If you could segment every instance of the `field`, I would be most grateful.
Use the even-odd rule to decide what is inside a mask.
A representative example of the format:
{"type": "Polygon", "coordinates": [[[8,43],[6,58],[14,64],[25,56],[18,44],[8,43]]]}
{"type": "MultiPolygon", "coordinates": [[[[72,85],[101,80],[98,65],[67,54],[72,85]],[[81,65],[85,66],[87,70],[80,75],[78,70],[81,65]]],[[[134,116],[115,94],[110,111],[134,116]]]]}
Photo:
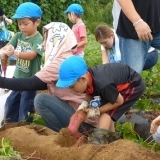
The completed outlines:
{"type": "MultiPolygon", "coordinates": [[[[115,128],[123,133],[123,138],[109,144],[96,146],[92,144],[86,139],[85,144],[84,141],[77,140],[70,136],[67,131],[64,133],[64,129],[57,133],[45,127],[45,125],[40,116],[37,121],[37,118],[32,125],[18,124],[4,125],[0,130],[0,139],[2,139],[2,145],[0,151],[0,159],[7,160],[136,160],[159,160],[160,154],[160,145],[149,139],[152,137],[143,138],[134,131],[135,127],[133,123],[130,123],[130,119],[129,121],[123,124],[117,123],[115,128]]],[[[159,76],[160,62],[158,62],[156,66],[149,70],[142,73],[142,76],[146,83],[147,87],[146,91],[142,97],[136,104],[136,109],[144,111],[147,119],[149,124],[151,120],[155,118],[159,113],[159,103],[160,85],[158,82],[159,76]]],[[[101,64],[100,46],[95,40],[93,35],[88,35],[89,42],[85,50],[85,59],[87,62],[88,66],[93,66],[101,64]]],[[[141,133],[144,134],[145,130],[141,129],[141,133]]],[[[146,132],[149,133],[149,126],[146,132]]]]}

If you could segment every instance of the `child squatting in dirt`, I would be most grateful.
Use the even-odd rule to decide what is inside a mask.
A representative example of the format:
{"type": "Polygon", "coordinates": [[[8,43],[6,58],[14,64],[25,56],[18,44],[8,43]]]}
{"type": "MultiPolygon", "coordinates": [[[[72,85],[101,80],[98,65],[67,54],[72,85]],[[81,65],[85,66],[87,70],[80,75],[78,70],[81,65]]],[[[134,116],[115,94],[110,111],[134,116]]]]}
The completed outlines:
{"type": "MultiPolygon", "coordinates": [[[[77,114],[83,111],[85,113],[85,119],[92,118],[99,116],[98,127],[94,129],[93,142],[91,143],[98,144],[103,144],[108,143],[117,139],[120,138],[120,134],[115,131],[114,123],[140,98],[143,93],[145,89],[145,85],[140,75],[135,71],[126,65],[115,63],[110,63],[101,65],[91,68],[87,68],[86,63],[83,58],[75,56],[71,56],[63,61],[60,67],[59,72],[59,78],[56,84],[57,87],[64,88],[69,88],[73,91],[80,93],[86,93],[85,99],[82,103],[77,110],[75,114],[77,114]],[[99,98],[94,100],[93,99],[95,96],[99,98]]],[[[70,130],[75,129],[69,127],[70,130]]],[[[74,135],[73,131],[70,132],[74,135]]]]}

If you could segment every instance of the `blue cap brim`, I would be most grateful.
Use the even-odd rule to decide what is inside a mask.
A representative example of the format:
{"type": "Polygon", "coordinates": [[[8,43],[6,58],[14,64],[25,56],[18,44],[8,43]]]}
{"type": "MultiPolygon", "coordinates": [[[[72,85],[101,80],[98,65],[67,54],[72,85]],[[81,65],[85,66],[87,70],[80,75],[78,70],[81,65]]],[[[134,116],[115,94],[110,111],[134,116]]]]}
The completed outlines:
{"type": "Polygon", "coordinates": [[[67,9],[66,11],[63,12],[67,14],[68,12],[68,11],[67,9]]]}
{"type": "Polygon", "coordinates": [[[59,79],[58,80],[56,84],[56,87],[63,88],[67,88],[71,86],[75,83],[77,79],[75,80],[64,81],[59,79]]]}
{"type": "Polygon", "coordinates": [[[28,16],[29,17],[25,17],[19,14],[16,14],[10,18],[15,19],[19,19],[28,18],[32,18],[28,16]]]}

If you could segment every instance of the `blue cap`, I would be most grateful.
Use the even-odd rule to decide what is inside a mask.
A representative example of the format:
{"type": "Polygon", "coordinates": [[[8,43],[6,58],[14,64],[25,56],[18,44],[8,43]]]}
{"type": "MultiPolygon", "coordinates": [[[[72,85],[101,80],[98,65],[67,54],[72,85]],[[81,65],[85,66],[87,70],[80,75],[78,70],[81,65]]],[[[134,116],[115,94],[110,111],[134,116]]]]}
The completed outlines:
{"type": "Polygon", "coordinates": [[[87,67],[86,63],[82,57],[78,56],[72,56],[68,58],[61,63],[59,71],[59,78],[56,84],[56,86],[62,88],[66,88],[72,85],[82,76],[87,73],[87,67]]]}
{"type": "Polygon", "coordinates": [[[42,14],[42,11],[40,7],[34,3],[30,2],[24,2],[26,3],[22,3],[21,6],[20,4],[16,11],[15,15],[10,18],[15,19],[17,19],[28,18],[26,17],[31,18],[41,18],[42,14]]]}
{"type": "Polygon", "coordinates": [[[79,4],[74,4],[76,3],[72,4],[67,8],[68,9],[64,12],[67,13],[74,13],[78,15],[82,15],[83,13],[83,9],[81,5],[79,4]]]}

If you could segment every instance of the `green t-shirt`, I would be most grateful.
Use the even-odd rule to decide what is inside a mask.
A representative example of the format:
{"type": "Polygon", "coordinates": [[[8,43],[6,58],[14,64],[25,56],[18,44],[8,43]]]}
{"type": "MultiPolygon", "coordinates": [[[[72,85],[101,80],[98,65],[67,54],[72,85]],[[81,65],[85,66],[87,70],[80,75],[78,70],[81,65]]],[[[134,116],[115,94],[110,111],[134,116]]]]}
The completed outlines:
{"type": "Polygon", "coordinates": [[[14,46],[15,50],[17,50],[21,52],[35,51],[37,54],[37,55],[33,60],[29,60],[17,59],[16,64],[16,68],[14,72],[14,77],[17,78],[23,78],[30,77],[40,70],[41,62],[43,53],[43,49],[42,45],[43,39],[40,33],[38,32],[34,37],[26,38],[24,34],[20,32],[17,32],[14,37],[10,40],[8,44],[12,44],[10,45],[14,46]]]}

